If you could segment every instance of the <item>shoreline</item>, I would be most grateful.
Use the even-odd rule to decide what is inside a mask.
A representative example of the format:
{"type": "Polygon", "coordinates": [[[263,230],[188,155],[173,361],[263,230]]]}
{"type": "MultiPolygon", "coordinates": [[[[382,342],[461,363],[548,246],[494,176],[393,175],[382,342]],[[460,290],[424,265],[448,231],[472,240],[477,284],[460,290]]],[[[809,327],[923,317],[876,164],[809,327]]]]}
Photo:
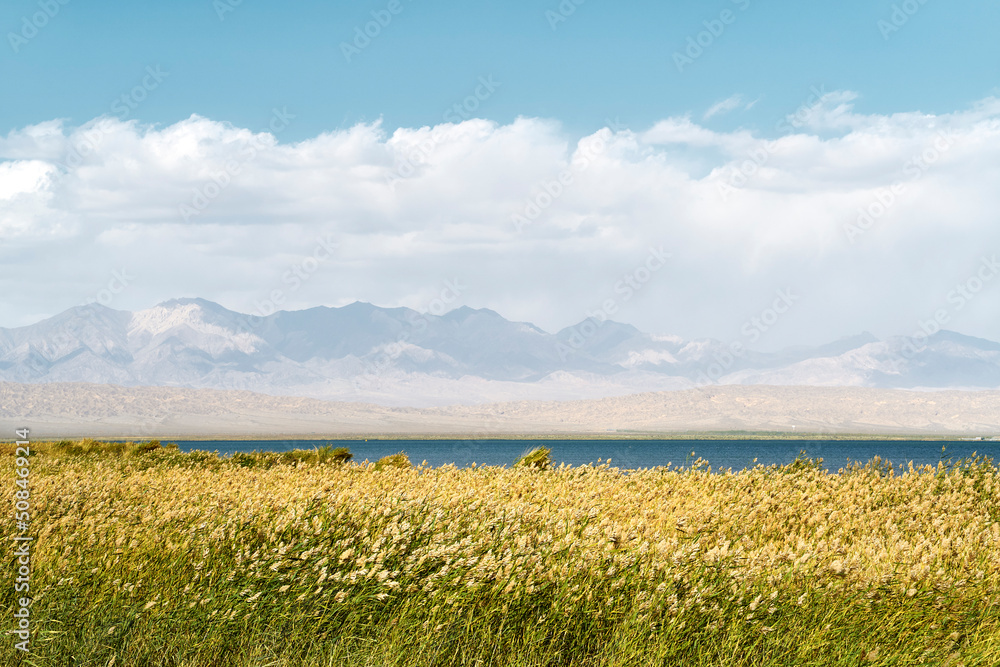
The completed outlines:
{"type": "MultiPolygon", "coordinates": [[[[426,442],[431,441],[524,441],[528,442],[589,441],[686,441],[690,442],[743,441],[763,441],[814,442],[818,441],[865,442],[975,442],[1000,444],[1000,437],[974,437],[946,434],[848,434],[811,433],[790,435],[781,433],[760,432],[746,433],[739,432],[729,433],[702,432],[625,434],[563,433],[544,434],[511,432],[496,434],[455,433],[415,433],[331,434],[326,436],[278,435],[264,434],[218,435],[117,436],[111,437],[80,434],[48,438],[36,438],[35,442],[58,442],[64,440],[92,439],[107,442],[143,442],[160,441],[210,442],[227,441],[268,442],[287,441],[323,443],[327,442],[402,441],[426,442]]],[[[0,440],[4,443],[15,442],[9,438],[0,440]]]]}

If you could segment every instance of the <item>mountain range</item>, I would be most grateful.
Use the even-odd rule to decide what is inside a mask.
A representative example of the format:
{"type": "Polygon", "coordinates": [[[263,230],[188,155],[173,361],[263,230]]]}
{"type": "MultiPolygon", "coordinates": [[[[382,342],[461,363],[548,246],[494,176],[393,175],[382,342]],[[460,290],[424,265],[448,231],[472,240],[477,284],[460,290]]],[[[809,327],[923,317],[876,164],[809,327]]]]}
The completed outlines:
{"type": "Polygon", "coordinates": [[[403,308],[383,308],[360,302],[339,308],[319,307],[297,311],[279,311],[265,317],[244,315],[203,299],[175,299],[135,313],[94,304],[77,307],[30,326],[0,330],[0,381],[23,383],[80,382],[121,385],[250,390],[267,394],[420,406],[512,400],[557,400],[595,398],[717,384],[842,386],[919,389],[1000,389],[1000,343],[942,330],[920,341],[901,336],[880,340],[866,333],[817,347],[798,347],[772,353],[755,352],[712,339],[691,340],[644,333],[629,324],[591,319],[551,334],[529,323],[513,322],[490,310],[462,307],[437,316],[403,308]]]}

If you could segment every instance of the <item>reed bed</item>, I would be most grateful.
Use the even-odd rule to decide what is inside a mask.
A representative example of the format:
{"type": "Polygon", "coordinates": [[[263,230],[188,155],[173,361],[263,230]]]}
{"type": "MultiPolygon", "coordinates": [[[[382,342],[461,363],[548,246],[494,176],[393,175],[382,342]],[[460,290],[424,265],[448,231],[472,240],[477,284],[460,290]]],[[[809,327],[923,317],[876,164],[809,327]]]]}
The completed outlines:
{"type": "MultiPolygon", "coordinates": [[[[36,538],[32,578],[34,635],[25,665],[359,665],[887,665],[994,666],[1000,664],[1000,483],[994,462],[981,458],[915,468],[877,460],[832,474],[811,460],[738,472],[712,470],[701,459],[686,467],[623,471],[610,466],[435,467],[351,462],[328,451],[228,456],[151,445],[84,442],[39,444],[31,459],[32,533],[36,538]]],[[[22,660],[9,638],[0,651],[3,665],[22,660]]],[[[3,605],[14,610],[13,585],[3,587],[3,605]]]]}

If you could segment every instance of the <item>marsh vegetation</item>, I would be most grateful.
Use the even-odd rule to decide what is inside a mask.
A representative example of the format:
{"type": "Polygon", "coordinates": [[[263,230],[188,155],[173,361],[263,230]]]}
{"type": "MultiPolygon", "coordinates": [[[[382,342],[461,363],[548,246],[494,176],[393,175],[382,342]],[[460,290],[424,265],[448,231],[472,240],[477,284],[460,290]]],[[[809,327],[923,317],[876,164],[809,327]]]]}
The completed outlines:
{"type": "MultiPolygon", "coordinates": [[[[64,442],[33,445],[32,477],[34,553],[32,663],[38,665],[686,665],[996,665],[1000,661],[1000,479],[993,462],[980,458],[906,469],[877,460],[832,474],[810,460],[737,472],[713,472],[700,460],[687,467],[623,471],[604,465],[573,467],[548,465],[540,452],[511,467],[415,467],[402,455],[378,465],[330,449],[224,457],[151,443],[64,442]]],[[[16,664],[12,640],[0,648],[0,662],[16,664]]],[[[13,587],[3,587],[3,605],[13,608],[13,587]]]]}

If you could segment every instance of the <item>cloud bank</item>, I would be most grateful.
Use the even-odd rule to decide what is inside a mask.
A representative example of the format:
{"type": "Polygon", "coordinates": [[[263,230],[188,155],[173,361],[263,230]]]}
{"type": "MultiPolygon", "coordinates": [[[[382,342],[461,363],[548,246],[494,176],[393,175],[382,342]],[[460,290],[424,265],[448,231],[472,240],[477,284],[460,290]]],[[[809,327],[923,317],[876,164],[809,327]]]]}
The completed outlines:
{"type": "MultiPolygon", "coordinates": [[[[140,309],[172,297],[201,296],[247,313],[359,301],[427,310],[447,293],[449,306],[485,307],[556,331],[614,303],[614,318],[653,332],[738,341],[752,320],[768,314],[780,291],[795,299],[754,341],[762,349],[821,342],[866,330],[881,336],[910,333],[945,308],[950,329],[1000,340],[1000,280],[980,283],[959,308],[950,296],[960,285],[972,291],[984,259],[1000,253],[1000,100],[990,98],[951,114],[866,115],[854,111],[855,93],[836,91],[817,96],[781,120],[766,137],[747,129],[719,132],[685,117],[672,117],[642,130],[613,125],[576,141],[554,121],[524,117],[506,126],[480,119],[389,132],[376,121],[294,143],[282,142],[281,134],[296,118],[278,108],[266,128],[248,129],[196,116],[163,128],[103,116],[77,128],[54,120],[13,131],[0,140],[0,326],[21,326],[92,299],[123,309],[140,309]],[[652,250],[671,255],[666,265],[654,273],[642,269],[652,250]]],[[[703,115],[708,118],[742,104],[742,98],[703,115]]]]}

